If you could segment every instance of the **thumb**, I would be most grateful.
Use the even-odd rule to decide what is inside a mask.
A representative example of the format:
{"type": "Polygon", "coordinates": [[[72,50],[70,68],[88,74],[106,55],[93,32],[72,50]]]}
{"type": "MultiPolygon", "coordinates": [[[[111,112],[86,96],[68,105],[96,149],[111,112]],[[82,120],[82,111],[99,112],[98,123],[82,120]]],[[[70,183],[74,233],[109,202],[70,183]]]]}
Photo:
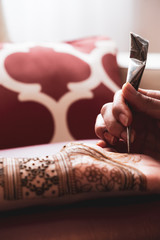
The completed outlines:
{"type": "Polygon", "coordinates": [[[135,90],[135,88],[128,82],[124,84],[122,88],[122,93],[124,97],[127,101],[136,111],[145,113],[145,114],[149,115],[154,118],[159,119],[160,119],[160,100],[154,98],[141,93],[135,90]]]}

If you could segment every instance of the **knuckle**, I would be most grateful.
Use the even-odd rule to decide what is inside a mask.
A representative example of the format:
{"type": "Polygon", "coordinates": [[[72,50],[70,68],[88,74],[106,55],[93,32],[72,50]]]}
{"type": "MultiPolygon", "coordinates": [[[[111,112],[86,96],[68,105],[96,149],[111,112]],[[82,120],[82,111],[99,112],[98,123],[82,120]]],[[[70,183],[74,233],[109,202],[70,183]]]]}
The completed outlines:
{"type": "Polygon", "coordinates": [[[95,132],[97,136],[97,137],[102,138],[103,138],[104,128],[105,127],[97,126],[95,128],[95,132]]]}
{"type": "Polygon", "coordinates": [[[102,107],[100,113],[101,111],[101,115],[103,115],[106,110],[107,106],[107,104],[104,104],[102,107]]]}
{"type": "Polygon", "coordinates": [[[114,116],[115,116],[120,112],[120,108],[119,105],[115,104],[113,104],[113,106],[112,111],[114,116]]]}
{"type": "Polygon", "coordinates": [[[122,95],[122,90],[118,90],[120,91],[117,91],[114,97],[113,105],[112,110],[113,114],[115,115],[119,114],[120,111],[125,107],[125,103],[124,99],[122,95]]]}
{"type": "Polygon", "coordinates": [[[95,132],[98,137],[102,138],[104,130],[105,130],[105,125],[102,117],[101,114],[99,114],[96,119],[95,128],[95,132]]]}
{"type": "Polygon", "coordinates": [[[105,127],[105,123],[101,114],[97,114],[99,115],[97,116],[95,126],[98,127],[98,126],[103,127],[101,126],[105,127]]]}
{"type": "Polygon", "coordinates": [[[112,108],[112,103],[110,102],[105,104],[104,104],[101,109],[101,114],[102,116],[106,115],[110,108],[112,108]]]}
{"type": "Polygon", "coordinates": [[[122,90],[121,89],[117,91],[116,91],[114,95],[114,101],[115,101],[121,97],[122,95],[122,90]]]}

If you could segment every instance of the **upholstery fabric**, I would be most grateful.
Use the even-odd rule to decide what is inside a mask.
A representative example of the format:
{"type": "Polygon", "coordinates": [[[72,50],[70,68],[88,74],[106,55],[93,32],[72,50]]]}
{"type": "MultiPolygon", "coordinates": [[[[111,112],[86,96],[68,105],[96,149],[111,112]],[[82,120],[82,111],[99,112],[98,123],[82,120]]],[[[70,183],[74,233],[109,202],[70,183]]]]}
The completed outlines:
{"type": "Polygon", "coordinates": [[[94,127],[96,117],[99,112],[102,105],[107,102],[112,101],[114,92],[121,87],[121,82],[116,57],[117,50],[114,41],[105,37],[93,37],[67,42],[45,42],[5,43],[0,43],[0,95],[1,99],[0,104],[0,149],[56,142],[95,138],[94,127]]]}

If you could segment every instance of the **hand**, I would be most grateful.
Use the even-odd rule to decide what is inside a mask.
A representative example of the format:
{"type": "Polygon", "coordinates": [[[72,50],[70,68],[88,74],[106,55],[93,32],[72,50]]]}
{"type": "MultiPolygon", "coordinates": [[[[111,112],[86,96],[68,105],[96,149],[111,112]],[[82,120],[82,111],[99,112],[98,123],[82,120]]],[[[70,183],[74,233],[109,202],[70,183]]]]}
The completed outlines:
{"type": "Polygon", "coordinates": [[[101,110],[101,114],[97,118],[95,126],[95,131],[98,137],[103,140],[97,144],[102,147],[110,146],[114,146],[115,150],[121,152],[127,152],[126,138],[127,140],[126,127],[132,125],[131,143],[132,141],[131,148],[132,152],[137,153],[141,153],[149,155],[156,158],[160,159],[160,91],[148,90],[139,89],[137,92],[132,85],[128,83],[125,83],[122,88],[122,90],[117,91],[115,95],[112,103],[108,103],[103,106],[101,110]],[[125,99],[128,102],[132,109],[132,112],[126,104],[125,99]]]}

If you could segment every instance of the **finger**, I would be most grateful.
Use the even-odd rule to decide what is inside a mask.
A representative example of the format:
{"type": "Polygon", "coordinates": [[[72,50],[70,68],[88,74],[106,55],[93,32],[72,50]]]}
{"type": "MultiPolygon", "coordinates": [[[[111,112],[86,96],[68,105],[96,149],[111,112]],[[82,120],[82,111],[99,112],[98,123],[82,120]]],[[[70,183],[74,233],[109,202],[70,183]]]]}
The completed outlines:
{"type": "MultiPolygon", "coordinates": [[[[97,117],[95,127],[95,132],[98,137],[107,143],[111,144],[109,145],[113,145],[117,142],[117,138],[109,133],[106,128],[106,127],[105,123],[101,114],[100,113],[97,117]]],[[[102,145],[104,144],[100,142],[100,145],[102,145]]]]}
{"type": "Polygon", "coordinates": [[[117,141],[117,138],[111,134],[106,130],[106,132],[105,130],[103,134],[105,141],[111,145],[115,145],[117,141]]]}
{"type": "Polygon", "coordinates": [[[118,152],[116,151],[121,152],[125,152],[125,146],[121,140],[120,144],[118,141],[118,145],[116,145],[114,149],[112,146],[108,146],[106,142],[102,140],[100,140],[95,144],[98,146],[102,148],[105,148],[106,151],[111,152],[118,152]]]}
{"type": "Polygon", "coordinates": [[[108,103],[104,105],[101,110],[101,114],[103,118],[103,120],[105,124],[106,130],[107,128],[108,133],[115,137],[120,138],[121,136],[122,131],[124,131],[125,127],[118,121],[117,120],[114,116],[112,111],[113,103],[108,103]]]}
{"type": "Polygon", "coordinates": [[[160,100],[160,91],[156,90],[152,90],[144,89],[139,88],[138,91],[139,92],[142,94],[147,96],[153,98],[160,100]]]}
{"type": "MultiPolygon", "coordinates": [[[[104,141],[110,143],[108,144],[113,145],[115,144],[117,140],[116,137],[115,137],[108,132],[107,131],[106,126],[101,114],[100,113],[97,117],[95,127],[95,132],[98,137],[104,141]]],[[[100,142],[100,145],[102,145],[104,144],[100,142]]]]}
{"type": "Polygon", "coordinates": [[[103,133],[105,132],[106,128],[105,123],[101,115],[102,114],[99,114],[96,119],[95,128],[95,132],[98,138],[99,136],[100,139],[104,139],[103,133]]]}
{"type": "MultiPolygon", "coordinates": [[[[134,129],[132,127],[131,129],[131,133],[129,134],[131,134],[130,138],[130,142],[133,143],[135,139],[136,135],[136,133],[134,129]]],[[[124,130],[121,134],[121,138],[126,142],[127,142],[127,130],[124,130]]]]}
{"type": "Polygon", "coordinates": [[[142,112],[148,115],[149,115],[154,118],[159,119],[160,119],[160,100],[153,98],[150,97],[140,93],[139,91],[136,91],[132,85],[128,83],[125,83],[122,88],[122,93],[124,97],[129,103],[133,108],[140,112],[142,112]]]}
{"type": "Polygon", "coordinates": [[[103,147],[101,148],[106,148],[107,147],[107,143],[105,141],[101,140],[100,140],[95,144],[98,146],[103,147]]]}
{"type": "Polygon", "coordinates": [[[119,121],[122,125],[126,127],[130,125],[132,121],[132,115],[131,111],[127,105],[122,93],[122,90],[118,90],[120,91],[117,91],[115,95],[114,95],[113,108],[112,107],[113,114],[117,121],[119,121]]]}
{"type": "MultiPolygon", "coordinates": [[[[114,147],[115,150],[119,152],[126,152],[127,150],[126,143],[125,143],[127,138],[126,129],[121,133],[121,138],[118,138],[120,139],[114,137],[109,133],[107,133],[105,124],[103,119],[100,113],[97,117],[95,126],[95,130],[98,137],[102,139],[97,142],[97,145],[103,148],[109,147],[112,148],[114,147]]],[[[133,140],[134,142],[134,138],[132,138],[133,140]]]]}

